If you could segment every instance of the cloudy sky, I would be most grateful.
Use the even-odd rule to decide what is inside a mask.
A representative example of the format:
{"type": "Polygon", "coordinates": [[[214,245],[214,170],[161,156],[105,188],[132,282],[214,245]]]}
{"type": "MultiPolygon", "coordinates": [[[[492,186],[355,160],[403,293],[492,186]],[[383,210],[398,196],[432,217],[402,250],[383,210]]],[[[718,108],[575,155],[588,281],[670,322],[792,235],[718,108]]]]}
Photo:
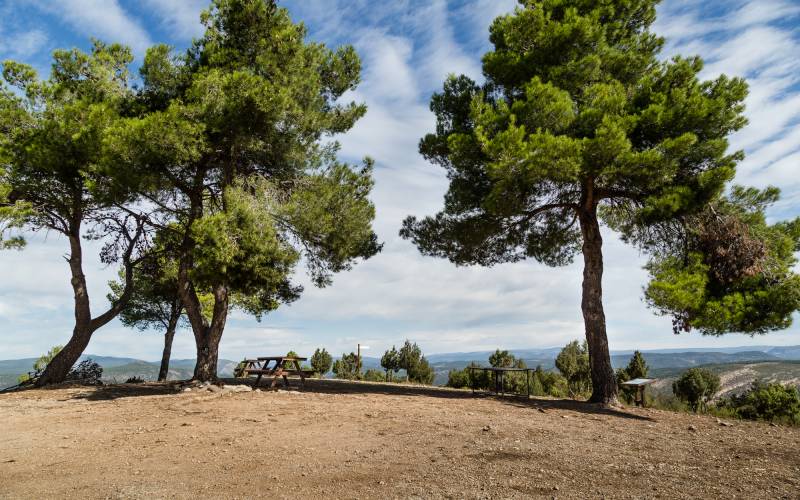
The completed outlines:
{"type": "MultiPolygon", "coordinates": [[[[514,10],[514,0],[482,0],[453,2],[421,0],[382,2],[380,8],[366,0],[297,0],[282,3],[310,29],[310,37],[332,45],[353,44],[363,59],[363,81],[353,97],[368,104],[368,115],[342,140],[342,157],[355,162],[367,154],[376,160],[374,200],[377,208],[376,228],[385,245],[383,253],[336,277],[332,287],[317,290],[308,284],[303,298],[258,322],[234,311],[221,344],[221,356],[231,359],[284,352],[290,348],[305,354],[322,345],[336,353],[353,350],[357,342],[371,346],[373,356],[407,338],[419,342],[425,353],[558,346],[583,335],[580,301],[581,265],[551,269],[531,261],[488,268],[458,268],[443,260],[421,257],[413,246],[396,235],[404,216],[433,214],[440,207],[447,182],[442,171],[426,163],[417,152],[418,139],[434,127],[427,103],[448,73],[462,73],[481,80],[480,57],[488,48],[487,29],[493,17],[514,10]]],[[[732,148],[746,150],[747,158],[740,167],[737,181],[758,186],[779,185],[785,198],[769,215],[775,219],[800,215],[800,36],[800,4],[795,0],[665,0],[660,7],[656,31],[669,39],[663,56],[700,54],[707,61],[703,77],[712,78],[722,73],[747,77],[752,89],[746,105],[750,124],[732,138],[732,148]]],[[[0,0],[0,59],[24,60],[46,74],[51,50],[61,47],[88,47],[90,36],[132,46],[138,66],[148,45],[164,42],[183,48],[202,31],[197,18],[206,0],[0,0]]],[[[72,297],[65,257],[68,244],[54,234],[33,236],[25,250],[0,253],[0,359],[35,356],[68,340],[72,322],[72,297]]],[[[751,345],[800,345],[800,327],[754,339],[740,334],[708,339],[694,333],[674,336],[669,319],[655,316],[642,302],[643,257],[606,230],[604,296],[611,349],[751,345]]],[[[163,341],[159,332],[130,331],[116,322],[96,332],[86,352],[158,360],[163,341]]],[[[106,306],[107,281],[115,276],[115,269],[104,269],[96,259],[86,265],[95,315],[106,306]]],[[[195,357],[190,331],[183,330],[175,337],[174,358],[195,357]]],[[[86,254],[98,254],[91,245],[86,254]]]]}

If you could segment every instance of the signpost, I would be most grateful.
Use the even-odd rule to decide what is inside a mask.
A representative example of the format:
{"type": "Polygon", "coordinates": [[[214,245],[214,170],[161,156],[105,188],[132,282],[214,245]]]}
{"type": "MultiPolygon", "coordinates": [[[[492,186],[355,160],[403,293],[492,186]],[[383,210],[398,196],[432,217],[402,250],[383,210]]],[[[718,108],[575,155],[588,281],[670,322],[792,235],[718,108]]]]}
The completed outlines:
{"type": "Polygon", "coordinates": [[[367,350],[371,347],[364,345],[359,344],[361,343],[357,344],[357,363],[356,370],[360,372],[362,366],[361,359],[361,351],[362,349],[367,350]]]}

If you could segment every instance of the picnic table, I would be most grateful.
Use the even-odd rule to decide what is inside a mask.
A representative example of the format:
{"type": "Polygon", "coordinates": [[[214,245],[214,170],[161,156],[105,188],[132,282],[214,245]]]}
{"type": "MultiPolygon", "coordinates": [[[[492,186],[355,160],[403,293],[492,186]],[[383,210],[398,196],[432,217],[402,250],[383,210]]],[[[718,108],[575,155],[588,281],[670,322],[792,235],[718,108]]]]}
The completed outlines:
{"type": "Polygon", "coordinates": [[[636,392],[634,396],[634,404],[637,406],[645,407],[645,387],[655,382],[656,379],[641,378],[637,378],[622,383],[621,385],[636,388],[636,392]]]}
{"type": "Polygon", "coordinates": [[[492,373],[495,387],[494,393],[497,394],[505,395],[505,374],[508,372],[525,372],[526,376],[526,395],[530,398],[530,373],[535,370],[530,368],[496,367],[489,367],[469,366],[467,367],[470,372],[470,384],[473,394],[477,393],[474,380],[473,371],[476,370],[492,373]]]}
{"type": "Polygon", "coordinates": [[[269,388],[274,388],[280,378],[283,378],[285,386],[289,388],[288,376],[292,375],[300,377],[302,386],[305,386],[305,377],[313,374],[313,370],[303,370],[300,363],[308,359],[304,357],[284,356],[269,356],[243,360],[241,365],[236,369],[235,377],[249,377],[253,375],[257,376],[254,387],[258,387],[262,377],[273,378],[269,388]]]}

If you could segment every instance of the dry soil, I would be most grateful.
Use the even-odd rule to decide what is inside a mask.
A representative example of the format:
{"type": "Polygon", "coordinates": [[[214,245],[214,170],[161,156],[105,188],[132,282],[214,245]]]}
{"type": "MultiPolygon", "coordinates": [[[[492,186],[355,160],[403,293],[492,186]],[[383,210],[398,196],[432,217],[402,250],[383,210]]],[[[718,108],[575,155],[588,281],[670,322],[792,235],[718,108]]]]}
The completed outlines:
{"type": "Polygon", "coordinates": [[[312,380],[304,390],[250,391],[250,386],[189,390],[176,383],[35,390],[0,395],[0,498],[361,498],[687,498],[800,498],[800,429],[646,409],[604,410],[587,404],[561,400],[472,397],[468,392],[422,387],[312,380]]]}

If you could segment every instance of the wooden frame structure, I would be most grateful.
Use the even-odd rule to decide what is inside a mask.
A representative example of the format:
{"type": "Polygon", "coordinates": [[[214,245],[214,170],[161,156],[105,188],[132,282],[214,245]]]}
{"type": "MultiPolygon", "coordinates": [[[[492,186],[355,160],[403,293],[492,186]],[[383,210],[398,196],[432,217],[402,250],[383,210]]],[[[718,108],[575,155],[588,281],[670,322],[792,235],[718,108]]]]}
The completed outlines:
{"type": "Polygon", "coordinates": [[[516,393],[512,394],[530,397],[531,376],[529,375],[536,369],[526,368],[512,368],[486,367],[468,366],[470,382],[470,386],[472,390],[473,395],[476,394],[474,371],[477,370],[484,372],[492,372],[494,380],[494,391],[487,392],[506,396],[504,383],[506,372],[525,372],[526,376],[526,394],[516,393]]]}

